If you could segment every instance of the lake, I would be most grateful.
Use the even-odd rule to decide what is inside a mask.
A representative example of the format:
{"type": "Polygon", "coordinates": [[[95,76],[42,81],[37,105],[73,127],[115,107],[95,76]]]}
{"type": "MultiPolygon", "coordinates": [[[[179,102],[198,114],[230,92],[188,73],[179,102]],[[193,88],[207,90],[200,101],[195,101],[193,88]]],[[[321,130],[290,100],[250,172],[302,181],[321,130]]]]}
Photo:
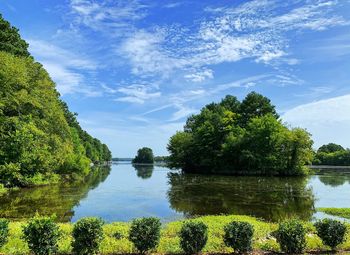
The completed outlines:
{"type": "Polygon", "coordinates": [[[74,183],[46,186],[17,190],[0,197],[0,216],[17,220],[23,219],[33,216],[37,211],[41,214],[55,214],[61,222],[75,221],[82,217],[91,216],[98,216],[108,222],[117,221],[128,221],[134,218],[146,216],[157,216],[164,222],[201,215],[234,214],[242,214],[255,216],[270,221],[279,221],[289,217],[298,217],[305,220],[325,217],[323,213],[317,213],[315,209],[319,207],[350,207],[350,172],[336,170],[332,171],[321,170],[322,174],[316,174],[305,177],[289,177],[285,178],[271,177],[255,177],[215,176],[183,174],[179,171],[172,171],[165,167],[148,165],[135,167],[128,163],[119,163],[94,172],[84,181],[74,183]]]}

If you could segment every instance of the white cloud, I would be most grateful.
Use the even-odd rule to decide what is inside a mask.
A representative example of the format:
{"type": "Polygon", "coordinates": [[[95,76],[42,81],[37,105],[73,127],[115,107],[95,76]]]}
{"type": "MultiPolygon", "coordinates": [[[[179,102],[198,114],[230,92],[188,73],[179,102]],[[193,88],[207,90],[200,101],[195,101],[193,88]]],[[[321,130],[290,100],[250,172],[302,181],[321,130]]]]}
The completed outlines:
{"type": "Polygon", "coordinates": [[[346,147],[350,147],[350,95],[346,95],[344,96],[336,97],[302,105],[292,109],[283,114],[282,119],[294,126],[306,128],[313,136],[315,142],[315,146],[318,147],[323,144],[333,142],[341,144],[346,147]]]}
{"type": "Polygon", "coordinates": [[[127,31],[132,28],[131,23],[141,19],[146,16],[145,8],[146,6],[137,0],[129,0],[111,1],[107,0],[103,1],[89,0],[71,0],[70,5],[75,25],[83,25],[97,31],[101,31],[106,32],[113,36],[118,36],[123,31],[127,31]]]}
{"type": "Polygon", "coordinates": [[[123,94],[127,96],[120,97],[115,99],[115,101],[126,102],[142,104],[147,100],[150,100],[161,96],[161,94],[158,90],[158,92],[150,92],[151,89],[150,86],[142,85],[129,85],[131,86],[124,87],[117,89],[118,92],[123,94]]]}
{"type": "Polygon", "coordinates": [[[267,64],[278,64],[277,59],[283,64],[295,65],[299,63],[297,59],[290,57],[289,44],[287,33],[306,30],[324,30],[336,26],[344,26],[350,24],[344,17],[331,13],[337,1],[294,1],[290,3],[278,4],[274,1],[254,0],[234,8],[225,8],[207,9],[211,15],[201,22],[199,28],[188,30],[179,26],[174,26],[137,30],[125,40],[119,52],[128,59],[134,74],[144,76],[155,76],[168,77],[177,71],[183,73],[184,78],[193,82],[202,82],[207,79],[213,78],[213,71],[209,66],[249,59],[267,64]]]}
{"type": "Polygon", "coordinates": [[[86,75],[89,75],[97,69],[97,63],[85,57],[83,57],[45,41],[28,39],[29,46],[29,50],[36,60],[40,62],[48,72],[57,85],[57,90],[63,95],[67,94],[80,93],[89,96],[98,96],[102,94],[90,85],[86,85],[86,75]]]}

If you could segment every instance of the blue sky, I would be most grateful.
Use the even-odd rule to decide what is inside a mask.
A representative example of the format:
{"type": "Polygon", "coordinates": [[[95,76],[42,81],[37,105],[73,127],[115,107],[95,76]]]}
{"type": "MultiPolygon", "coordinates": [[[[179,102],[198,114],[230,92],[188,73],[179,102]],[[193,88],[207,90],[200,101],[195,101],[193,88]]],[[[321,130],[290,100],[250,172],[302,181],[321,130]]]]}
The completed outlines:
{"type": "Polygon", "coordinates": [[[187,116],[197,112],[204,105],[213,101],[218,101],[229,93],[241,99],[251,91],[257,91],[272,99],[284,121],[293,126],[305,127],[312,134],[316,148],[324,143],[335,142],[350,147],[350,0],[299,0],[281,1],[275,0],[233,1],[189,1],[173,0],[169,1],[113,0],[49,0],[0,0],[0,11],[7,20],[20,29],[20,33],[30,44],[30,52],[48,70],[64,100],[68,103],[71,109],[79,114],[78,118],[83,128],[110,146],[114,156],[123,157],[133,156],[139,147],[150,146],[158,156],[167,154],[166,145],[170,136],[182,128],[187,116]]]}

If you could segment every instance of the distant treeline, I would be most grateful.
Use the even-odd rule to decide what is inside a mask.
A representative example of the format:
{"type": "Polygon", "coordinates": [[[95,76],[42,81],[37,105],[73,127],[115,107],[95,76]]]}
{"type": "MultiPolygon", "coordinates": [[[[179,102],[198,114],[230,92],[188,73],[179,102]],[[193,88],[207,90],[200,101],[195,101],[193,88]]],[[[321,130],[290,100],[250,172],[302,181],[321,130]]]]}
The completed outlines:
{"type": "Polygon", "coordinates": [[[313,161],[313,165],[322,165],[341,166],[350,166],[350,149],[346,149],[344,148],[340,145],[332,143],[331,143],[324,145],[319,148],[316,153],[313,161]]]}
{"type": "Polygon", "coordinates": [[[60,95],[56,89],[55,84],[41,64],[35,61],[28,51],[28,44],[21,38],[17,29],[13,27],[0,16],[0,184],[7,186],[26,186],[34,184],[57,181],[60,175],[64,175],[66,179],[83,177],[89,173],[91,162],[111,161],[111,153],[106,145],[101,143],[98,139],[94,138],[81,128],[76,118],[76,114],[69,111],[67,104],[60,99],[60,95]]]}

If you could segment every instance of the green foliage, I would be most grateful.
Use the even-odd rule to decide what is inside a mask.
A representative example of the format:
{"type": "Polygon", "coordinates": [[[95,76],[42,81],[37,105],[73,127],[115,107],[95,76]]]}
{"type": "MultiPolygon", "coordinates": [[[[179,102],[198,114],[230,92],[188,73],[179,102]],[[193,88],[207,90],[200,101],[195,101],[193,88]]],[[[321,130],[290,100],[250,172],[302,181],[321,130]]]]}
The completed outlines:
{"type": "Polygon", "coordinates": [[[1,219],[0,217],[0,248],[6,243],[8,239],[9,229],[9,221],[5,219],[1,219]]]}
{"type": "Polygon", "coordinates": [[[103,239],[103,231],[102,227],[104,223],[101,219],[97,218],[82,218],[74,224],[73,233],[72,231],[73,240],[72,245],[74,254],[83,255],[94,254],[98,253],[101,242],[103,239]]]}
{"type": "Polygon", "coordinates": [[[168,165],[172,168],[182,168],[185,172],[235,174],[254,175],[301,175],[306,173],[305,165],[310,163],[313,155],[312,150],[312,141],[309,134],[305,130],[297,128],[290,129],[280,121],[274,107],[266,97],[253,92],[248,94],[241,104],[234,96],[226,96],[219,104],[213,103],[202,108],[201,112],[188,118],[183,132],[178,132],[171,137],[167,148],[170,153],[168,165]]]}
{"type": "Polygon", "coordinates": [[[144,253],[152,249],[156,248],[159,243],[160,237],[160,232],[161,224],[159,218],[150,217],[148,218],[136,219],[132,221],[129,234],[129,239],[135,246],[139,252],[144,253]]]}
{"type": "Polygon", "coordinates": [[[4,51],[14,55],[27,57],[31,55],[29,54],[28,50],[28,44],[20,37],[19,30],[11,25],[8,21],[4,20],[1,14],[0,15],[0,51],[4,51]]]}
{"type": "Polygon", "coordinates": [[[0,16],[0,82],[1,86],[0,99],[0,183],[6,187],[34,185],[36,181],[44,182],[53,178],[58,173],[77,177],[86,175],[90,170],[90,162],[108,161],[112,158],[108,147],[82,130],[76,119],[76,115],[70,112],[66,104],[59,99],[59,95],[52,80],[42,66],[29,56],[27,49],[28,45],[20,37],[17,30],[0,16]]]}
{"type": "Polygon", "coordinates": [[[306,236],[306,231],[304,227],[301,222],[295,219],[291,220],[288,220],[284,222],[279,224],[279,228],[276,232],[276,238],[278,243],[280,244],[281,250],[287,253],[297,254],[298,253],[302,253],[306,246],[306,241],[305,234],[306,236]]]}
{"type": "Polygon", "coordinates": [[[208,228],[203,222],[199,222],[189,221],[190,222],[185,222],[182,227],[179,234],[180,236],[180,245],[183,250],[186,254],[196,254],[200,252],[205,246],[207,242],[208,238],[208,228]]]}
{"type": "Polygon", "coordinates": [[[345,218],[350,219],[350,208],[317,208],[317,211],[320,211],[330,215],[339,216],[345,218]]]}
{"type": "Polygon", "coordinates": [[[340,222],[340,221],[329,219],[324,219],[321,221],[319,221],[315,223],[315,227],[317,231],[317,235],[322,239],[323,244],[330,246],[333,250],[340,244],[344,242],[345,238],[346,229],[346,225],[345,224],[340,222]]]}
{"type": "Polygon", "coordinates": [[[333,143],[329,143],[331,144],[324,145],[319,148],[314,158],[313,163],[315,165],[324,165],[343,166],[349,166],[350,164],[350,149],[345,149],[340,145],[335,144],[333,143]]]}
{"type": "Polygon", "coordinates": [[[154,163],[154,157],[152,149],[147,147],[142,147],[144,148],[139,149],[136,156],[135,157],[132,161],[132,163],[146,163],[150,164],[154,163]]]}
{"type": "Polygon", "coordinates": [[[250,223],[244,222],[233,221],[225,226],[224,229],[225,234],[224,235],[224,241],[226,245],[234,249],[234,251],[243,252],[247,252],[252,250],[252,240],[254,232],[254,228],[253,227],[250,223]]]}
{"type": "Polygon", "coordinates": [[[43,255],[52,254],[57,252],[58,247],[58,243],[57,243],[59,239],[61,234],[57,225],[52,218],[48,217],[42,217],[36,216],[29,221],[28,224],[23,227],[23,238],[27,243],[29,248],[34,254],[43,255]]]}

